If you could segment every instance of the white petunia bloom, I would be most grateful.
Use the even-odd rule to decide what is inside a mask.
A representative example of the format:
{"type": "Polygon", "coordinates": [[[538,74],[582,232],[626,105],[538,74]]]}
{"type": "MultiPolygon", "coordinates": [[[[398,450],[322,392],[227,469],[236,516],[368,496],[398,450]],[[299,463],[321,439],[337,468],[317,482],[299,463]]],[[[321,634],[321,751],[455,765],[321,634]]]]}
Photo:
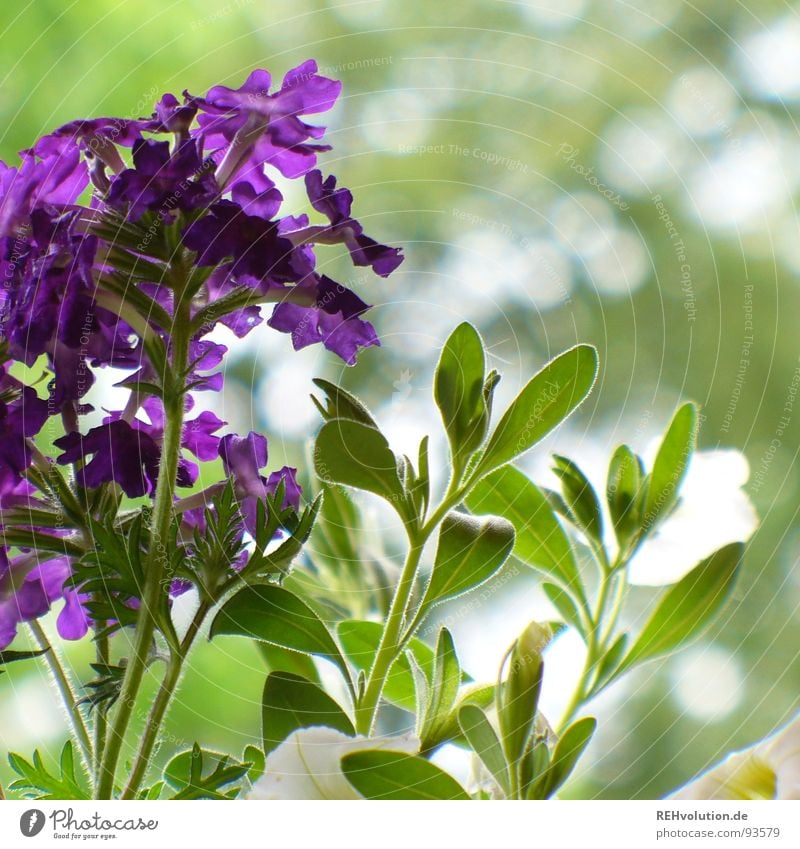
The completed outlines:
{"type": "Polygon", "coordinates": [[[719,763],[674,793],[668,798],[679,800],[727,800],[800,799],[800,713],[788,725],[769,737],[743,750],[732,753],[719,763]]]}
{"type": "Polygon", "coordinates": [[[758,526],[758,516],[744,488],[749,476],[749,466],[745,456],[733,448],[694,452],[681,490],[678,506],[643,544],[629,564],[629,580],[631,584],[657,586],[676,583],[701,561],[729,543],[747,541],[758,526]]]}
{"type": "Polygon", "coordinates": [[[267,757],[264,773],[255,783],[246,798],[252,800],[354,800],[363,798],[347,780],[341,768],[341,758],[353,752],[379,749],[413,754],[419,752],[420,740],[412,735],[377,737],[350,737],[338,731],[323,726],[296,730],[267,757]]]}

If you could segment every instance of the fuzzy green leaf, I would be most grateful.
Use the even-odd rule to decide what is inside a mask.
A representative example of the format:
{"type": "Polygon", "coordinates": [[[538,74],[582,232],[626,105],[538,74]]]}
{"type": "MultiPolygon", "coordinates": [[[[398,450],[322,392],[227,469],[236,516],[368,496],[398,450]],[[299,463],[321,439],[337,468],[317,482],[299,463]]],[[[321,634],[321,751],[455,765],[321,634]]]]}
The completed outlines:
{"type": "Polygon", "coordinates": [[[477,479],[502,466],[528,450],[568,417],[582,402],[590,392],[597,374],[598,362],[596,349],[589,345],[578,345],[555,358],[541,369],[523,389],[504,414],[492,434],[473,476],[477,479]]]}

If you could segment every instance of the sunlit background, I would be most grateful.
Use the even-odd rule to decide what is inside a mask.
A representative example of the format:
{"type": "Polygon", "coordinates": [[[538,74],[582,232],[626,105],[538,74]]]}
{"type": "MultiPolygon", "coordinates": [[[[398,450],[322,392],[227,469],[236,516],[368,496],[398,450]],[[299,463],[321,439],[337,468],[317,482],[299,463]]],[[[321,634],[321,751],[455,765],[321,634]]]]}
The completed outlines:
{"type": "MultiPolygon", "coordinates": [[[[506,401],[544,359],[578,341],[595,343],[601,353],[601,380],[588,405],[523,465],[544,481],[551,449],[600,471],[621,440],[645,451],[665,425],[678,399],[694,399],[702,406],[701,448],[740,448],[751,465],[747,491],[762,520],[731,606],[704,640],[671,660],[651,664],[596,703],[601,729],[571,793],[586,797],[651,798],[670,791],[726,751],[769,733],[800,704],[798,533],[800,402],[795,403],[800,371],[800,229],[795,203],[800,187],[800,8],[784,1],[544,0],[464,3],[284,0],[19,1],[0,5],[0,154],[7,161],[47,129],[79,116],[148,114],[163,91],[202,93],[217,82],[238,86],[253,67],[267,67],[277,77],[306,58],[315,57],[323,73],[344,80],[344,94],[327,122],[333,150],[321,163],[355,193],[357,215],[376,239],[405,247],[406,262],[388,282],[353,270],[335,247],[321,259],[325,271],[370,301],[384,347],[366,351],[352,371],[316,347],[294,354],[288,337],[262,327],[234,349],[219,413],[238,431],[261,430],[269,434],[273,463],[301,464],[319,417],[308,397],[314,375],[341,380],[369,400],[398,448],[409,452],[428,431],[438,452],[445,450],[429,394],[436,353],[452,326],[467,318],[485,335],[506,401]]],[[[260,659],[254,647],[224,641],[199,647],[179,696],[160,758],[194,743],[239,751],[259,734],[260,659]]],[[[530,618],[547,615],[533,574],[511,567],[489,604],[451,618],[467,669],[476,677],[492,677],[506,646],[530,618]]],[[[55,753],[65,733],[64,719],[44,673],[28,665],[0,677],[0,748],[55,753]]],[[[544,710],[563,705],[576,672],[574,649],[566,637],[549,660],[544,710]]],[[[687,533],[702,534],[727,501],[710,496],[694,501],[697,519],[687,533]]],[[[82,646],[68,656],[80,679],[89,678],[90,650],[82,646]]],[[[302,212],[303,197],[291,190],[285,212],[302,212]]],[[[654,591],[641,587],[633,599],[643,610],[654,591]]],[[[0,763],[0,780],[5,785],[12,773],[0,763]]]]}

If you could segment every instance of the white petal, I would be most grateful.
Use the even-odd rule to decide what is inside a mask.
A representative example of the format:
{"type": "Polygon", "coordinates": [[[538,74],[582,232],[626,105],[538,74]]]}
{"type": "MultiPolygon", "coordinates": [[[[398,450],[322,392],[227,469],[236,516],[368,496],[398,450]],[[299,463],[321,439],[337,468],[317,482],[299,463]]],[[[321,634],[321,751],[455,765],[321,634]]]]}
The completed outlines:
{"type": "Polygon", "coordinates": [[[347,780],[339,766],[343,755],[356,751],[378,749],[414,753],[419,750],[419,740],[412,735],[381,737],[350,737],[338,731],[321,726],[296,730],[267,757],[264,774],[254,785],[247,798],[253,800],[283,800],[358,799],[362,798],[347,780]]]}

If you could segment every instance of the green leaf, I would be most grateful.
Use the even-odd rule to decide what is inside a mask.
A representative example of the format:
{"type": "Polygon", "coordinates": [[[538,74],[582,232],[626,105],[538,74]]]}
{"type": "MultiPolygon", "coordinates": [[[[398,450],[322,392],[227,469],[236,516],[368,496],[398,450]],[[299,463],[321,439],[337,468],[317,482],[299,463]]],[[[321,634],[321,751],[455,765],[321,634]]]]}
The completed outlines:
{"type": "Polygon", "coordinates": [[[320,684],[319,674],[312,656],[304,654],[256,639],[255,645],[266,665],[268,672],[286,672],[303,677],[315,683],[320,684]]]}
{"type": "MultiPolygon", "coordinates": [[[[368,672],[374,660],[383,630],[382,623],[359,620],[346,620],[338,624],[338,636],[345,654],[356,669],[368,672]]],[[[416,709],[416,697],[414,675],[407,656],[403,654],[394,663],[387,678],[383,693],[383,698],[396,706],[413,713],[416,709]]],[[[418,639],[412,638],[407,645],[429,681],[433,678],[434,654],[430,647],[418,639]]]]}
{"type": "Polygon", "coordinates": [[[709,624],[730,596],[742,559],[744,548],[743,543],[733,543],[722,548],[701,563],[676,584],[667,590],[641,633],[624,659],[615,676],[634,665],[671,652],[697,637],[709,624]]]}
{"type": "Polygon", "coordinates": [[[104,663],[90,663],[91,667],[98,676],[85,684],[83,688],[90,691],[87,695],[78,700],[77,705],[88,704],[90,713],[94,708],[106,714],[119,698],[127,665],[127,660],[123,658],[119,665],[104,663]]]}
{"type": "Polygon", "coordinates": [[[324,657],[338,666],[346,681],[350,681],[349,670],[331,633],[323,621],[306,603],[293,593],[277,585],[264,584],[245,588],[237,593],[224,604],[212,623],[209,635],[211,639],[219,635],[233,635],[249,637],[299,652],[324,657]]]}
{"type": "Polygon", "coordinates": [[[252,784],[256,782],[263,774],[265,769],[266,760],[264,751],[256,746],[249,744],[244,748],[243,762],[252,764],[247,773],[248,781],[252,784]]]}
{"type": "Polygon", "coordinates": [[[588,395],[597,376],[598,362],[596,349],[588,345],[578,345],[555,358],[533,377],[512,403],[499,422],[491,436],[481,459],[473,475],[474,480],[482,477],[527,451],[570,415],[588,395]]]}
{"type": "Polygon", "coordinates": [[[606,495],[610,514],[617,538],[621,546],[625,545],[639,529],[641,521],[640,508],[640,500],[643,478],[641,461],[626,444],[617,448],[612,457],[609,466],[606,495]]]}
{"type": "Polygon", "coordinates": [[[342,768],[347,779],[356,790],[367,799],[398,800],[469,800],[469,796],[460,784],[451,776],[424,758],[397,752],[378,750],[368,750],[348,754],[342,758],[342,768]]]}
{"type": "Polygon", "coordinates": [[[452,511],[442,521],[432,574],[424,596],[423,607],[427,608],[436,603],[453,598],[478,586],[490,578],[499,570],[510,554],[514,544],[514,528],[507,520],[497,517],[477,517],[452,511]]]}
{"type": "Polygon", "coordinates": [[[356,736],[352,723],[339,704],[317,685],[302,677],[285,672],[273,672],[267,677],[262,698],[262,724],[264,753],[269,754],[292,733],[298,729],[319,726],[331,728],[342,732],[349,736],[356,736]]]}
{"type": "Polygon", "coordinates": [[[239,577],[247,581],[277,575],[286,575],[294,559],[298,556],[311,533],[321,504],[319,496],[298,516],[293,508],[283,509],[284,495],[284,483],[280,482],[274,494],[257,503],[256,513],[255,546],[245,566],[239,573],[239,577]],[[269,548],[270,544],[279,528],[289,533],[275,549],[269,548]]]}
{"type": "MultiPolygon", "coordinates": [[[[91,598],[84,603],[94,621],[110,624],[98,636],[113,632],[124,626],[135,625],[139,612],[129,603],[135,599],[139,600],[145,581],[144,563],[146,559],[147,534],[146,529],[147,516],[140,511],[126,529],[121,528],[110,515],[100,520],[89,519],[90,535],[94,548],[74,562],[70,582],[72,586],[91,598]]],[[[164,594],[156,611],[160,627],[168,629],[171,625],[168,596],[164,594]]],[[[166,540],[165,545],[170,558],[174,550],[171,540],[166,540]]]]}
{"type": "Polygon", "coordinates": [[[533,731],[543,677],[544,666],[541,654],[552,636],[552,632],[533,621],[513,645],[508,657],[509,673],[499,696],[498,716],[503,746],[507,762],[514,770],[523,756],[533,731]]]}
{"type": "Polygon", "coordinates": [[[542,589],[547,597],[553,605],[566,624],[570,625],[576,629],[581,636],[586,636],[584,625],[577,607],[575,603],[567,592],[556,585],[546,582],[542,584],[542,589]]]}
{"type": "Polygon", "coordinates": [[[484,393],[485,371],[485,360],[483,344],[477,331],[471,324],[464,322],[455,329],[446,342],[440,356],[434,379],[434,397],[440,411],[449,442],[453,464],[457,476],[463,470],[468,459],[483,442],[488,426],[488,411],[484,393]]]}
{"type": "Polygon", "coordinates": [[[232,799],[237,796],[240,788],[230,788],[224,792],[220,792],[222,788],[246,776],[252,764],[233,761],[227,755],[203,749],[196,742],[191,749],[178,754],[169,762],[164,771],[164,780],[178,792],[170,798],[178,800],[191,800],[200,799],[223,800],[232,799]],[[211,771],[207,773],[205,769],[210,760],[211,771]]]}
{"type": "Polygon", "coordinates": [[[376,429],[360,422],[344,419],[334,419],[325,424],[317,437],[314,454],[316,471],[321,480],[328,484],[333,482],[372,492],[386,499],[403,515],[405,511],[404,489],[398,474],[397,461],[384,436],[376,429]]]}
{"type": "Polygon", "coordinates": [[[563,496],[572,516],[577,524],[592,540],[602,545],[603,533],[603,522],[600,504],[594,489],[586,477],[576,464],[563,456],[554,455],[555,464],[554,471],[561,481],[563,496]]]}
{"type": "Polygon", "coordinates": [[[446,721],[442,723],[437,727],[435,736],[429,733],[429,737],[426,741],[426,751],[432,751],[447,742],[452,741],[461,745],[465,745],[466,741],[459,725],[458,716],[462,707],[466,705],[474,705],[488,710],[495,702],[496,688],[495,684],[466,684],[461,690],[455,704],[446,721]]]}
{"type": "Polygon", "coordinates": [[[358,540],[362,525],[360,514],[348,491],[338,485],[322,487],[323,501],[313,533],[313,553],[315,561],[319,559],[324,561],[325,565],[337,574],[358,571],[363,568],[358,551],[358,540]]]}
{"type": "Polygon", "coordinates": [[[586,717],[577,721],[568,727],[561,736],[553,752],[550,764],[546,772],[535,785],[534,792],[534,798],[545,799],[549,798],[566,782],[589,743],[594,733],[597,723],[593,717],[586,717]]]}
{"type": "Polygon", "coordinates": [[[0,674],[4,674],[2,667],[10,663],[36,658],[44,654],[48,649],[43,650],[27,651],[0,651],[0,674]]]}
{"type": "Polygon", "coordinates": [[[316,378],[312,382],[326,394],[327,407],[325,407],[312,395],[312,399],[322,415],[326,420],[337,419],[349,419],[379,430],[377,423],[365,405],[357,398],[342,388],[322,378],[316,378]]]}
{"type": "Polygon", "coordinates": [[[591,691],[591,695],[596,695],[612,680],[623,658],[628,642],[628,634],[620,634],[604,655],[597,667],[597,670],[591,691]]]}
{"type": "Polygon", "coordinates": [[[677,500],[679,489],[687,470],[695,446],[697,430],[697,412],[694,404],[688,403],[680,407],[675,414],[657,453],[649,479],[645,500],[642,523],[645,530],[652,528],[662,517],[666,515],[677,500]]]}
{"type": "Polygon", "coordinates": [[[462,680],[462,674],[453,639],[447,628],[442,628],[439,633],[436,650],[432,685],[421,733],[421,750],[426,751],[428,744],[437,742],[438,730],[447,724],[451,710],[456,701],[462,680]]]}
{"type": "Polygon", "coordinates": [[[79,772],[76,776],[73,745],[71,741],[67,741],[62,748],[57,772],[52,772],[46,767],[38,750],[34,751],[31,762],[15,753],[9,753],[8,758],[11,767],[21,778],[13,781],[8,788],[13,791],[20,791],[23,796],[43,800],[83,800],[91,798],[89,793],[83,784],[83,777],[79,772]]]}
{"type": "Polygon", "coordinates": [[[458,717],[459,724],[470,746],[480,759],[506,795],[510,794],[510,782],[508,768],[501,744],[495,731],[482,709],[474,705],[465,705],[459,710],[458,717]]]}
{"type": "Polygon", "coordinates": [[[526,475],[512,466],[506,466],[493,472],[476,485],[466,499],[467,506],[474,512],[479,514],[490,513],[504,517],[513,524],[516,532],[514,554],[523,562],[544,572],[575,594],[584,594],[572,547],[566,533],[556,517],[548,498],[526,475]]]}

